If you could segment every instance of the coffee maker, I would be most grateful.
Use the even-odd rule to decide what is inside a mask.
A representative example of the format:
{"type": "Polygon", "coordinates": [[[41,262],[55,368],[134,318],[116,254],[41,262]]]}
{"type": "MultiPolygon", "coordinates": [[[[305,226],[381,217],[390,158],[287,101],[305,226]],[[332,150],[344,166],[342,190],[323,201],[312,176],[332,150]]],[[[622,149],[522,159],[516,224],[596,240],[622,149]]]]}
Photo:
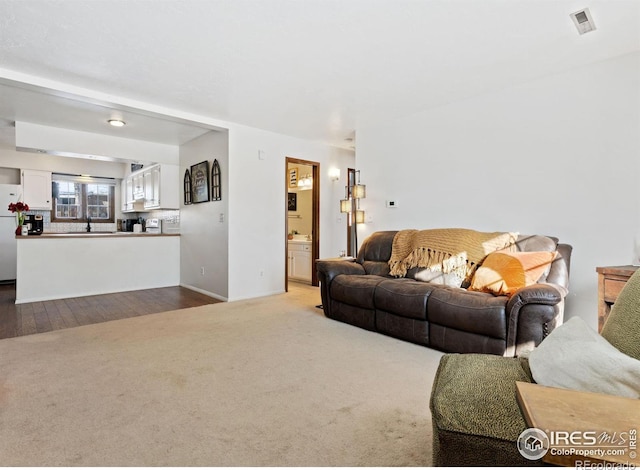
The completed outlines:
{"type": "Polygon", "coordinates": [[[121,222],[121,231],[126,232],[133,232],[133,225],[137,223],[137,219],[123,219],[121,222]]]}
{"type": "Polygon", "coordinates": [[[43,216],[38,214],[25,214],[25,223],[28,229],[28,235],[38,235],[42,234],[43,230],[43,216]]]}

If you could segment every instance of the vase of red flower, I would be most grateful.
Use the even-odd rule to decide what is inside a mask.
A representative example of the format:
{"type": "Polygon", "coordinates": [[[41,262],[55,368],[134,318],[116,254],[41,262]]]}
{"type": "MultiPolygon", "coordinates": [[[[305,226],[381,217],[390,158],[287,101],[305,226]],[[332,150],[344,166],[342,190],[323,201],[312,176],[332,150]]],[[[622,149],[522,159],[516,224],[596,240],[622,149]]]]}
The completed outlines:
{"type": "Polygon", "coordinates": [[[16,214],[16,222],[17,226],[15,232],[16,235],[22,235],[22,226],[24,225],[25,217],[24,212],[29,211],[29,207],[26,203],[20,202],[14,203],[9,203],[8,210],[16,214]]]}

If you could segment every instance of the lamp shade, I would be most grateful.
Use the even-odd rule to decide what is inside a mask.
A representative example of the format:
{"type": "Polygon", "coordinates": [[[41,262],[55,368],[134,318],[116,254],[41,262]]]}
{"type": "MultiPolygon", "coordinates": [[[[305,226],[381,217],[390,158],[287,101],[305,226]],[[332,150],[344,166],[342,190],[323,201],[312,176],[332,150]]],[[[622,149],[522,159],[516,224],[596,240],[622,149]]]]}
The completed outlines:
{"type": "Polygon", "coordinates": [[[350,213],[352,210],[352,199],[348,198],[350,199],[344,199],[340,200],[340,212],[345,213],[350,213]]]}
{"type": "Polygon", "coordinates": [[[361,199],[366,198],[366,185],[358,184],[353,186],[352,192],[352,196],[356,199],[361,199]]]}
{"type": "Polygon", "coordinates": [[[355,213],[355,221],[357,224],[361,224],[365,223],[365,212],[362,210],[356,210],[355,213]]]}

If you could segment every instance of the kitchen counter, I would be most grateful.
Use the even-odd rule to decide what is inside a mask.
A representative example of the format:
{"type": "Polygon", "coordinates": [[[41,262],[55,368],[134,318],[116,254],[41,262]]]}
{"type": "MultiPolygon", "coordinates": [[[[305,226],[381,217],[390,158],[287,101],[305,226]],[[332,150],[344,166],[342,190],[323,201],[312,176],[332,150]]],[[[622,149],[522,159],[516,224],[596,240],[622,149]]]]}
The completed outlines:
{"type": "Polygon", "coordinates": [[[112,238],[119,237],[166,237],[179,236],[179,233],[165,233],[157,234],[142,232],[143,233],[131,232],[48,232],[37,235],[30,235],[28,236],[16,235],[16,239],[34,239],[57,238],[93,238],[108,237],[112,238]]]}
{"type": "Polygon", "coordinates": [[[28,236],[16,236],[17,253],[16,304],[31,302],[173,286],[180,285],[180,234],[158,234],[123,232],[109,233],[105,232],[77,233],[50,233],[28,236]]]}

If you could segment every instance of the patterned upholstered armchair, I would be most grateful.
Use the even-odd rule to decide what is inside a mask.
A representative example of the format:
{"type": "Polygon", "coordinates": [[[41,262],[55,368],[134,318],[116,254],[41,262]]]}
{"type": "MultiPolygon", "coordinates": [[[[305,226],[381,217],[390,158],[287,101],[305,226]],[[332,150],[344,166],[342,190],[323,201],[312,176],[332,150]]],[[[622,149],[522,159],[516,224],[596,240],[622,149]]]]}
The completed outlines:
{"type": "MultiPolygon", "coordinates": [[[[534,382],[527,358],[519,357],[511,358],[480,354],[448,354],[442,357],[434,382],[430,402],[433,426],[433,466],[523,466],[542,465],[541,461],[530,461],[521,456],[516,445],[517,438],[527,427],[517,403],[515,381],[534,382]]],[[[640,360],[640,269],[629,280],[620,294],[602,331],[601,336],[621,352],[632,358],[640,360]]]]}

